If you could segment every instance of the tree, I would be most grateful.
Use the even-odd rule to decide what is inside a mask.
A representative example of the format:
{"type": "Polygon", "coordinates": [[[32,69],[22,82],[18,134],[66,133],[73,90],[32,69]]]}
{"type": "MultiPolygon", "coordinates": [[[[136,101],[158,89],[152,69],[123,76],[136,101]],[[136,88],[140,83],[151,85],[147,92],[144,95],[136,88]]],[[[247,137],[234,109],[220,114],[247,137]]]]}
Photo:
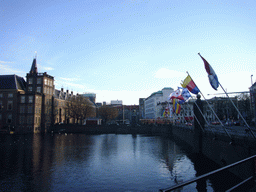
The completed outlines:
{"type": "Polygon", "coordinates": [[[94,117],[95,115],[95,108],[93,104],[88,98],[79,95],[75,95],[77,96],[70,97],[67,103],[66,104],[66,109],[68,113],[68,116],[75,119],[76,121],[81,123],[82,121],[83,120],[90,117],[94,117]]]}
{"type": "Polygon", "coordinates": [[[107,105],[103,105],[105,106],[100,107],[98,113],[99,111],[99,114],[103,120],[104,123],[107,123],[107,121],[115,119],[118,115],[118,109],[114,107],[107,105]]]}
{"type": "Polygon", "coordinates": [[[247,121],[250,122],[252,119],[252,113],[250,103],[250,98],[249,94],[243,93],[238,96],[238,108],[240,112],[247,121]]]}

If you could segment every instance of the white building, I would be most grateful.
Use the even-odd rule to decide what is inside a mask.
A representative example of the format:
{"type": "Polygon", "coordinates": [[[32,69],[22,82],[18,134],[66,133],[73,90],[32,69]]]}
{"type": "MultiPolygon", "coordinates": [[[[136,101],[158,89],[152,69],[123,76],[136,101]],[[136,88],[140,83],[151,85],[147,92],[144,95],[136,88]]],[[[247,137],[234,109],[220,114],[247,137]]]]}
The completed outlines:
{"type": "Polygon", "coordinates": [[[165,87],[167,88],[164,88],[160,91],[152,93],[149,97],[145,99],[145,119],[156,119],[160,117],[161,119],[163,112],[163,106],[158,104],[171,101],[169,99],[170,94],[175,91],[171,88],[169,87],[165,87]]]}
{"type": "Polygon", "coordinates": [[[122,105],[122,100],[111,100],[111,105],[122,105]]]}

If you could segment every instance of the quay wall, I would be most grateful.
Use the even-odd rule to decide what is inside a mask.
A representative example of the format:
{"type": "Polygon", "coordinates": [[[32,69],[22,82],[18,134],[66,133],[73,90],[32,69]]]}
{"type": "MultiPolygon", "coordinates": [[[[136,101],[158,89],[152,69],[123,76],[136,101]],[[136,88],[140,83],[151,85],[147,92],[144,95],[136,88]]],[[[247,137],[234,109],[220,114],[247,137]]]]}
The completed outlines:
{"type": "MultiPolygon", "coordinates": [[[[174,139],[180,142],[185,142],[190,148],[193,152],[197,153],[201,153],[207,157],[215,162],[222,167],[239,161],[256,154],[256,142],[252,138],[238,137],[233,137],[233,141],[226,135],[216,133],[214,134],[210,132],[203,132],[201,135],[196,132],[193,127],[188,128],[180,126],[172,126],[171,133],[174,139]],[[200,137],[201,139],[201,145],[200,142],[200,137]]],[[[234,167],[228,170],[242,179],[245,179],[251,176],[255,171],[255,162],[250,161],[234,167]]]]}
{"type": "Polygon", "coordinates": [[[96,134],[164,134],[168,133],[172,130],[171,129],[170,125],[161,125],[157,126],[153,125],[130,126],[124,125],[96,125],[90,126],[82,125],[66,124],[62,124],[60,125],[56,125],[50,129],[52,130],[50,131],[56,132],[75,133],[96,134]]]}

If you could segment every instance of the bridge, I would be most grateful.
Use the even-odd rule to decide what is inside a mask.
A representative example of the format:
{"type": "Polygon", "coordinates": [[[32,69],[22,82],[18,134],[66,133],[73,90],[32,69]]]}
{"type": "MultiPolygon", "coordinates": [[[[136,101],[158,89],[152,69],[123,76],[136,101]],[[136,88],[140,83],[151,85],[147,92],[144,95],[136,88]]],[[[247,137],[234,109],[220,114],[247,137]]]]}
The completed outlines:
{"type": "MultiPolygon", "coordinates": [[[[172,125],[169,132],[172,137],[179,142],[187,144],[188,148],[198,155],[202,154],[212,160],[216,163],[220,165],[222,168],[198,177],[190,181],[186,181],[178,185],[184,186],[192,182],[196,182],[218,172],[218,173],[226,169],[244,181],[231,188],[229,191],[237,190],[236,188],[242,185],[246,185],[250,182],[252,182],[256,191],[255,175],[256,169],[256,140],[255,136],[256,132],[256,129],[251,127],[245,126],[204,125],[204,121],[202,117],[194,107],[194,112],[196,121],[194,122],[194,126],[172,125]]],[[[175,186],[165,190],[159,190],[162,191],[170,191],[178,188],[180,186],[175,186]]],[[[199,108],[203,106],[195,104],[199,108]]]]}

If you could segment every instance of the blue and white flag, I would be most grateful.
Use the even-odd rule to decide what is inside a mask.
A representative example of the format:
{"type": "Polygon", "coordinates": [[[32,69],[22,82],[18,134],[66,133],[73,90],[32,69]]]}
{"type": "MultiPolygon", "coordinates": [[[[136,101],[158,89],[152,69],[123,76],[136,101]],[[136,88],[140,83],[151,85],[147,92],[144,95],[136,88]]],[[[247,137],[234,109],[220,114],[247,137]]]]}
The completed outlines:
{"type": "Polygon", "coordinates": [[[182,89],[181,95],[183,99],[178,102],[181,104],[182,104],[186,101],[191,97],[191,95],[188,89],[186,88],[182,88],[178,87],[181,89],[182,89]]]}

